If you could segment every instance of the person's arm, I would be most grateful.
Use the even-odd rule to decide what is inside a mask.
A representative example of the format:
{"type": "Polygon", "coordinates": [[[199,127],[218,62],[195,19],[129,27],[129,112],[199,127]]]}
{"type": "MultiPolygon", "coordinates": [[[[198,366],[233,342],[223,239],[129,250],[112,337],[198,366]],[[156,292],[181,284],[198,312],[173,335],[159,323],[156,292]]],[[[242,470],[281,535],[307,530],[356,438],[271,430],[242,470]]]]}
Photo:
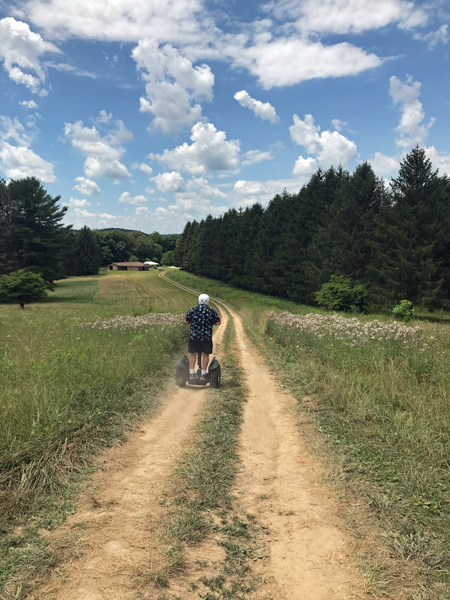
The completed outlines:
{"type": "Polygon", "coordinates": [[[213,322],[213,326],[218,325],[222,324],[221,323],[220,319],[219,321],[218,321],[214,323],[213,322]]]}
{"type": "Polygon", "coordinates": [[[188,322],[185,318],[184,323],[184,324],[188,324],[189,325],[190,324],[189,321],[188,322]]]}

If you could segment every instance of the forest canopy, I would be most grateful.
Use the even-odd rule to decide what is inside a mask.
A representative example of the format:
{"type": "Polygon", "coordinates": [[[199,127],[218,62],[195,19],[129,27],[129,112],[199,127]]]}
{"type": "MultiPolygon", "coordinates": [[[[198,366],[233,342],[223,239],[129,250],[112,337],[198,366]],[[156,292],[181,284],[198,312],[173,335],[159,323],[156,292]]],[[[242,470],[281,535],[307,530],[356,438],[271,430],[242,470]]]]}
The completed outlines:
{"type": "Polygon", "coordinates": [[[391,306],[405,298],[419,305],[432,309],[450,306],[450,180],[433,169],[422,148],[416,146],[401,162],[398,176],[389,183],[377,177],[369,163],[363,162],[351,173],[339,167],[316,171],[297,194],[282,193],[274,197],[265,209],[259,204],[240,210],[232,209],[216,219],[210,216],[200,222],[188,222],[178,242],[175,257],[176,264],[193,273],[219,280],[244,289],[287,298],[300,303],[314,304],[316,292],[334,276],[341,276],[365,285],[368,303],[374,306],[391,306]]]}

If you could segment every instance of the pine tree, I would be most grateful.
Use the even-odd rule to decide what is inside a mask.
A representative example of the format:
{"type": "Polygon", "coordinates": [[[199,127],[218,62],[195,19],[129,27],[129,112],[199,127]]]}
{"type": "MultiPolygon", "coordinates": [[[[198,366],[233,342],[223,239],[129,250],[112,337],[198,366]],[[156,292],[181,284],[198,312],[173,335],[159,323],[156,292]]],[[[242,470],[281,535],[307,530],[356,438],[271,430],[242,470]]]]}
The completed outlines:
{"type": "Polygon", "coordinates": [[[74,255],[74,274],[79,276],[90,275],[94,275],[98,273],[100,266],[100,260],[101,258],[99,249],[96,238],[94,234],[89,227],[85,226],[78,233],[74,255]]]}
{"type": "Polygon", "coordinates": [[[12,225],[15,233],[15,242],[19,267],[40,273],[47,283],[64,276],[64,256],[67,250],[66,243],[68,229],[61,222],[68,208],[57,206],[61,196],[54,197],[50,196],[35,177],[30,177],[23,179],[10,181],[7,187],[10,197],[15,209],[13,223],[12,225]]]}
{"type": "Polygon", "coordinates": [[[416,146],[404,159],[400,165],[398,177],[391,182],[391,205],[382,210],[377,220],[376,237],[374,245],[376,256],[371,269],[381,295],[387,304],[406,299],[430,308],[434,308],[440,305],[442,300],[442,290],[444,282],[440,255],[448,239],[449,232],[448,209],[448,179],[439,177],[437,171],[433,171],[431,161],[427,159],[424,149],[416,146]]]}

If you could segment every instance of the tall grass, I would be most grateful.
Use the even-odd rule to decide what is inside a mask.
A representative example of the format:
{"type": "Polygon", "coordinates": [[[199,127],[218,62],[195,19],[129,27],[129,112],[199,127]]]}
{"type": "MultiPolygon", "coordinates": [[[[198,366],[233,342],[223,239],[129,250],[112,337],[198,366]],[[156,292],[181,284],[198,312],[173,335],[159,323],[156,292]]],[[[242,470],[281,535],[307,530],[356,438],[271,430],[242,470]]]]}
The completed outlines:
{"type": "Polygon", "coordinates": [[[56,312],[34,315],[32,327],[28,318],[22,318],[20,324],[11,327],[10,344],[0,347],[0,511],[4,518],[10,511],[17,512],[21,505],[25,506],[31,495],[49,488],[66,475],[75,456],[106,439],[121,420],[129,420],[151,402],[145,398],[145,391],[156,387],[159,377],[166,374],[170,358],[185,345],[186,331],[182,325],[138,330],[100,330],[68,324],[64,314],[56,312]]]}

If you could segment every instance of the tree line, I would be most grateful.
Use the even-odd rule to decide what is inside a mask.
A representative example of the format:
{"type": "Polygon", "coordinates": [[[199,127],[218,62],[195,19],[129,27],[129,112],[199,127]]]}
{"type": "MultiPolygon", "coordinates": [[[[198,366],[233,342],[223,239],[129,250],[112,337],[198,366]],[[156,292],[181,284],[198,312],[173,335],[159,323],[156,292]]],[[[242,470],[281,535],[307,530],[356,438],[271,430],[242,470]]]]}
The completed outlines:
{"type": "Polygon", "coordinates": [[[55,280],[72,275],[88,275],[98,273],[99,269],[113,262],[150,260],[171,263],[178,235],[163,236],[157,232],[148,235],[138,231],[109,230],[105,231],[91,230],[86,226],[77,232],[62,222],[68,207],[60,207],[60,196],[52,197],[34,176],[7,182],[0,179],[0,275],[5,275],[22,270],[39,274],[50,288],[55,280]]]}
{"type": "Polygon", "coordinates": [[[314,304],[323,285],[337,277],[344,277],[358,285],[365,284],[367,304],[379,307],[388,306],[405,299],[432,310],[441,307],[450,308],[450,179],[433,168],[423,149],[417,146],[400,163],[398,175],[388,183],[376,176],[369,163],[363,162],[351,173],[339,167],[316,171],[298,193],[290,194],[285,191],[273,198],[265,209],[258,203],[244,210],[230,210],[218,218],[208,217],[200,222],[194,221],[187,223],[176,247],[174,262],[189,272],[222,281],[240,288],[291,299],[299,303],[314,304]]]}

